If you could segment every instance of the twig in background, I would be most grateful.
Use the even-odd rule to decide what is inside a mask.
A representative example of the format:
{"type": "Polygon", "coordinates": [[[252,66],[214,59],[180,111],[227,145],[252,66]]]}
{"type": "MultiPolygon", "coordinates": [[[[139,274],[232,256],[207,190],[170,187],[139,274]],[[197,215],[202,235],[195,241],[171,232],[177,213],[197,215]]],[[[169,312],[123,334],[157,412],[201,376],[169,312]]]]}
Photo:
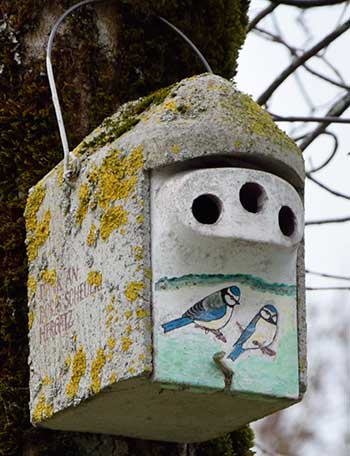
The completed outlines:
{"type": "Polygon", "coordinates": [[[306,269],[305,272],[308,274],[314,275],[322,277],[335,279],[344,280],[350,280],[350,276],[343,276],[332,274],[324,273],[310,270],[306,269]]]}
{"type": "Polygon", "coordinates": [[[350,221],[350,216],[346,216],[344,217],[335,218],[325,219],[315,220],[307,221],[305,222],[305,226],[316,225],[327,224],[338,223],[342,223],[350,221]]]}
{"type": "MultiPolygon", "coordinates": [[[[339,144],[339,142],[337,136],[333,133],[329,131],[324,131],[324,132],[320,134],[325,135],[327,135],[332,137],[334,141],[334,145],[332,151],[326,160],[320,165],[309,170],[308,172],[309,174],[318,172],[319,171],[327,166],[335,156],[337,152],[339,144]]],[[[311,162],[311,157],[310,160],[311,162]]],[[[312,167],[312,162],[311,165],[312,167]]]]}
{"type": "Polygon", "coordinates": [[[315,55],[321,50],[327,46],[335,40],[349,29],[350,29],[350,18],[340,26],[325,37],[315,45],[309,50],[299,57],[294,60],[270,85],[258,98],[256,102],[261,105],[267,104],[266,103],[275,91],[294,71],[302,65],[308,60],[315,55]]]}
{"type": "Polygon", "coordinates": [[[277,1],[276,3],[272,3],[267,7],[257,14],[250,22],[247,29],[247,33],[249,33],[259,22],[276,8],[277,8],[278,4],[277,1]]]}
{"type": "MultiPolygon", "coordinates": [[[[341,99],[340,99],[335,103],[333,105],[329,110],[326,115],[326,117],[337,117],[343,114],[350,105],[350,92],[346,92],[341,99]]],[[[325,121],[316,128],[316,129],[307,136],[299,146],[302,151],[306,149],[319,135],[323,133],[332,121],[325,121]]]]}

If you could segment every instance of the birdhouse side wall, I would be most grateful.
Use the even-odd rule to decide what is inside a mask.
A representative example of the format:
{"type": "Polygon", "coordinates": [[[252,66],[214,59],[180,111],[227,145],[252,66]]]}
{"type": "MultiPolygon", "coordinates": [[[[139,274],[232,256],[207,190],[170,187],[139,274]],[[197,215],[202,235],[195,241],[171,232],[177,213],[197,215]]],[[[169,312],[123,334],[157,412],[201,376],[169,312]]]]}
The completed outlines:
{"type": "Polygon", "coordinates": [[[28,286],[29,312],[31,416],[33,423],[45,421],[55,413],[98,393],[102,389],[119,381],[149,373],[152,367],[151,352],[149,233],[148,177],[143,171],[143,149],[140,145],[128,149],[119,149],[114,143],[83,159],[79,178],[70,186],[64,182],[62,163],[33,188],[28,199],[26,213],[29,272],[28,286]]]}

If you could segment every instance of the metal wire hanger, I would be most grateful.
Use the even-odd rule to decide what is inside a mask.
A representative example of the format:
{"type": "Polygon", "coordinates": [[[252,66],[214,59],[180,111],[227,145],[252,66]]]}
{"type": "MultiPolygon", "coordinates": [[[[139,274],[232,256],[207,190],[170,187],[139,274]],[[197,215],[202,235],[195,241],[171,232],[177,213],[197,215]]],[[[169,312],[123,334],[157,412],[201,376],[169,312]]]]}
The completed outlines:
{"type": "MultiPolygon", "coordinates": [[[[76,176],[79,170],[79,162],[76,157],[72,157],[72,167],[70,167],[69,152],[69,147],[65,128],[61,109],[56,87],[51,60],[51,54],[54,38],[59,26],[68,15],[76,9],[87,4],[102,2],[108,0],[83,0],[71,7],[62,14],[55,23],[51,31],[47,45],[46,56],[46,63],[48,79],[59,130],[64,156],[64,179],[68,182],[75,176],[76,176]]],[[[213,72],[206,59],[192,41],[180,30],[166,19],[160,16],[155,16],[160,20],[181,36],[181,37],[192,49],[197,55],[205,67],[206,71],[212,74],[213,72]]]]}

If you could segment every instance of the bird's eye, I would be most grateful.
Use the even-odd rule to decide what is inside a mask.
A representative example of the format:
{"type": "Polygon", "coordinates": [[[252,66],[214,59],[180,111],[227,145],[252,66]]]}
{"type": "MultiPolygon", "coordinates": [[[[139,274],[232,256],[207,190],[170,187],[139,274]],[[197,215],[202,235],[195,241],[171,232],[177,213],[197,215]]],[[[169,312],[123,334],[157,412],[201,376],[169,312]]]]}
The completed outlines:
{"type": "Polygon", "coordinates": [[[194,217],[199,223],[204,224],[215,224],[219,218],[222,211],[222,203],[220,199],[216,196],[211,194],[203,194],[194,199],[192,206],[192,213],[194,217]]]}

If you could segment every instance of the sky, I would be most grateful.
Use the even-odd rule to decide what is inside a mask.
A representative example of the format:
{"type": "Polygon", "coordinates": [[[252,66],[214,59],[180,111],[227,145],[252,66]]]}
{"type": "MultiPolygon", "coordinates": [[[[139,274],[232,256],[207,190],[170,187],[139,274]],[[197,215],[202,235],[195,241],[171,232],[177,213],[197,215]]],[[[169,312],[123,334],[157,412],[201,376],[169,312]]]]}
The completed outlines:
{"type": "MultiPolygon", "coordinates": [[[[349,439],[350,419],[349,382],[350,359],[343,340],[349,341],[350,301],[350,291],[333,291],[307,291],[308,332],[310,389],[303,402],[282,413],[287,428],[286,435],[298,427],[298,422],[305,420],[315,436],[306,443],[300,445],[293,454],[307,456],[320,456],[333,454],[339,456],[350,454],[349,440],[345,444],[345,438],[349,439]],[[318,390],[313,387],[317,382],[318,390]]],[[[254,33],[250,33],[240,55],[236,84],[238,89],[257,98],[290,62],[290,53],[282,46],[263,39],[254,33]]],[[[305,227],[306,268],[313,271],[350,276],[350,222],[341,224],[331,224],[305,227]]],[[[288,43],[306,50],[337,27],[344,5],[324,8],[314,8],[304,13],[304,22],[309,25],[310,38],[303,32],[297,21],[301,10],[287,6],[278,6],[274,21],[270,16],[258,25],[273,32],[278,26],[288,43]]],[[[337,134],[340,144],[336,157],[325,169],[316,174],[317,178],[329,186],[341,192],[350,194],[350,124],[337,124],[329,129],[337,134]]],[[[315,220],[350,215],[350,200],[334,197],[307,180],[305,202],[305,220],[315,220]]],[[[269,106],[271,112],[282,115],[310,115],[309,107],[301,93],[295,77],[291,76],[276,91],[269,106]]],[[[306,71],[301,69],[298,74],[308,96],[319,106],[337,98],[343,90],[310,76],[306,71]]],[[[339,69],[346,81],[350,84],[350,32],[348,31],[327,49],[326,58],[339,69]]],[[[320,164],[329,154],[332,139],[323,135],[311,145],[304,154],[306,168],[320,164]]],[[[315,287],[326,286],[347,286],[349,282],[307,275],[307,286],[315,287]]],[[[311,59],[313,67],[334,78],[332,71],[319,59],[311,59]]],[[[250,9],[251,18],[269,2],[263,0],[253,0],[250,9]]],[[[279,123],[280,128],[295,136],[295,124],[279,123]]],[[[270,440],[262,442],[273,454],[274,442],[270,440]]],[[[328,109],[323,106],[314,115],[323,115],[328,109]]],[[[349,19],[350,11],[347,10],[341,22],[349,19]]],[[[350,118],[350,108],[342,116],[350,118]]],[[[269,454],[258,450],[258,454],[269,454]]],[[[317,124],[307,124],[309,128],[317,124]]]]}

